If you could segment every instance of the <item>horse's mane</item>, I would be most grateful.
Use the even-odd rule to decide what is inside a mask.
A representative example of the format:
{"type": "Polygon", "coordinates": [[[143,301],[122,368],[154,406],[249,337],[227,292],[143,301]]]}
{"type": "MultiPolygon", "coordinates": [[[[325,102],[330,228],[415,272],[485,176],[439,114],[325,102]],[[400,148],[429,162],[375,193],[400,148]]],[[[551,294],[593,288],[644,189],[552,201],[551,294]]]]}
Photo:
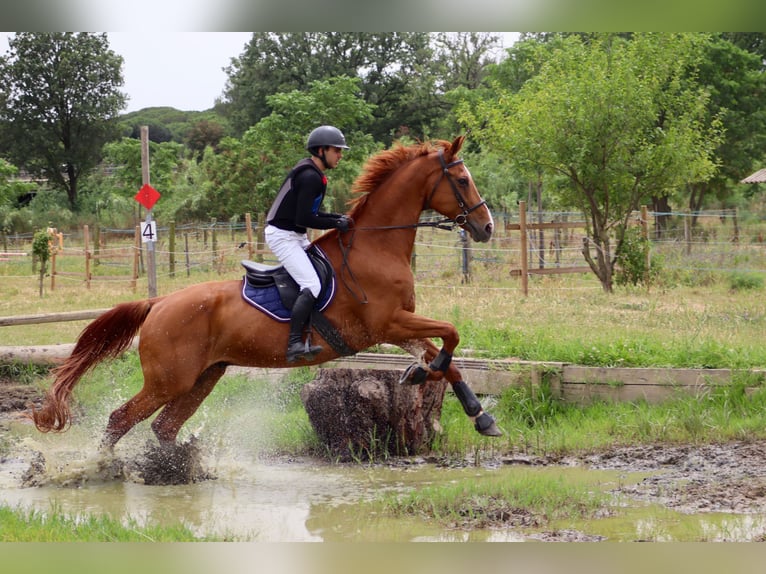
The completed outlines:
{"type": "Polygon", "coordinates": [[[379,188],[386,179],[403,165],[415,159],[426,155],[440,148],[447,150],[451,147],[451,143],[445,140],[433,140],[405,146],[400,142],[395,142],[391,148],[380,152],[370,157],[365,163],[360,174],[353,184],[351,192],[358,195],[349,200],[351,218],[364,206],[369,195],[379,188]]]}

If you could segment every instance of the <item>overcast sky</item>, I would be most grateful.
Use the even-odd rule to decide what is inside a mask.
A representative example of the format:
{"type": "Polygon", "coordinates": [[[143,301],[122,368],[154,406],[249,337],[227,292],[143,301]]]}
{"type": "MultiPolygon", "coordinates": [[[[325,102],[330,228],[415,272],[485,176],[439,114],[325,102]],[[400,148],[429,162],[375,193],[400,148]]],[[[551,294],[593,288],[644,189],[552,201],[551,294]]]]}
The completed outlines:
{"type": "MultiPolygon", "coordinates": [[[[140,32],[108,32],[110,49],[124,58],[123,74],[124,82],[122,90],[129,96],[126,113],[149,107],[169,106],[184,111],[203,111],[213,107],[216,99],[222,95],[227,77],[223,69],[230,64],[232,58],[241,56],[253,32],[170,32],[148,34],[140,32]]],[[[0,32],[0,54],[8,51],[8,37],[14,33],[0,32]]],[[[505,47],[510,46],[512,34],[503,40],[505,47]]]]}

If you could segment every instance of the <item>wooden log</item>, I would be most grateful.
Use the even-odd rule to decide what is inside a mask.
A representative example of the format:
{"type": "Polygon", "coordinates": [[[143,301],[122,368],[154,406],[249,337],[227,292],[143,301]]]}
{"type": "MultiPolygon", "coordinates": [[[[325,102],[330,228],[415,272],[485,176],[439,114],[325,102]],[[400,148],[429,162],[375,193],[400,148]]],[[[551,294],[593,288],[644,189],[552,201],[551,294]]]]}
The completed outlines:
{"type": "Polygon", "coordinates": [[[0,364],[25,364],[48,365],[53,366],[60,363],[70,354],[75,344],[62,344],[58,345],[36,346],[0,346],[0,364]]]}
{"type": "Polygon", "coordinates": [[[374,460],[391,456],[413,455],[428,449],[440,428],[439,422],[446,385],[442,382],[429,382],[416,386],[403,385],[399,383],[401,371],[357,369],[321,369],[315,379],[302,387],[300,395],[312,426],[331,454],[343,460],[374,460]]]}
{"type": "Polygon", "coordinates": [[[88,310],[57,313],[50,313],[4,317],[0,317],[0,326],[9,326],[29,324],[35,324],[84,320],[90,320],[94,319],[105,312],[110,309],[100,309],[98,310],[88,310]]]}

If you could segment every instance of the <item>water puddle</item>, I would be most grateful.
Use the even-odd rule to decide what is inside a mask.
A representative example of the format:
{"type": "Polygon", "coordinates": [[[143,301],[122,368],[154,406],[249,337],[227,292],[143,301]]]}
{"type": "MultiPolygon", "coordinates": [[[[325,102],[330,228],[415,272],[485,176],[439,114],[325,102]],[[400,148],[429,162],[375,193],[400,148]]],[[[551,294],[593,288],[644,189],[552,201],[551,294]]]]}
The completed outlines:
{"type": "MultiPolygon", "coordinates": [[[[97,451],[93,431],[74,427],[63,435],[40,435],[27,423],[17,421],[7,427],[14,439],[11,452],[0,458],[0,504],[47,513],[53,511],[74,516],[101,514],[142,524],[184,524],[199,536],[215,536],[236,541],[277,542],[392,542],[415,541],[466,542],[573,541],[752,541],[766,537],[766,514],[735,514],[710,512],[690,514],[626,496],[624,487],[636,484],[657,472],[628,472],[618,469],[595,470],[580,466],[555,466],[499,465],[484,467],[445,468],[420,461],[393,466],[375,465],[337,465],[315,460],[272,460],[242,446],[246,441],[226,443],[212,440],[203,462],[216,478],[183,485],[152,486],[124,477],[117,479],[103,475],[103,458],[97,451]],[[557,520],[537,528],[498,528],[464,531],[418,517],[394,518],[363,503],[385,492],[402,492],[423,487],[491,477],[511,478],[523,473],[579,484],[613,495],[613,507],[600,518],[557,520]],[[37,467],[37,481],[29,470],[37,467]]],[[[116,458],[129,459],[146,446],[147,435],[137,432],[119,445],[116,458]]]]}

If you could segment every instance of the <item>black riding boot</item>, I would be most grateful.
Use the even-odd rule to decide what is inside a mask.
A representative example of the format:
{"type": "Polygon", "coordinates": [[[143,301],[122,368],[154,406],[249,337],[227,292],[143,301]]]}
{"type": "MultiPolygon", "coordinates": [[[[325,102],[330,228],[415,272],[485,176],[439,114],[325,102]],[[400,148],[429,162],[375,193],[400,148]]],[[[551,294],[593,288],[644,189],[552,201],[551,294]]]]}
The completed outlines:
{"type": "Polygon", "coordinates": [[[323,350],[322,346],[311,346],[303,342],[303,329],[308,320],[316,300],[309,289],[304,288],[300,293],[294,304],[291,312],[290,325],[290,331],[286,356],[288,362],[293,362],[300,359],[310,359],[323,350]]]}

